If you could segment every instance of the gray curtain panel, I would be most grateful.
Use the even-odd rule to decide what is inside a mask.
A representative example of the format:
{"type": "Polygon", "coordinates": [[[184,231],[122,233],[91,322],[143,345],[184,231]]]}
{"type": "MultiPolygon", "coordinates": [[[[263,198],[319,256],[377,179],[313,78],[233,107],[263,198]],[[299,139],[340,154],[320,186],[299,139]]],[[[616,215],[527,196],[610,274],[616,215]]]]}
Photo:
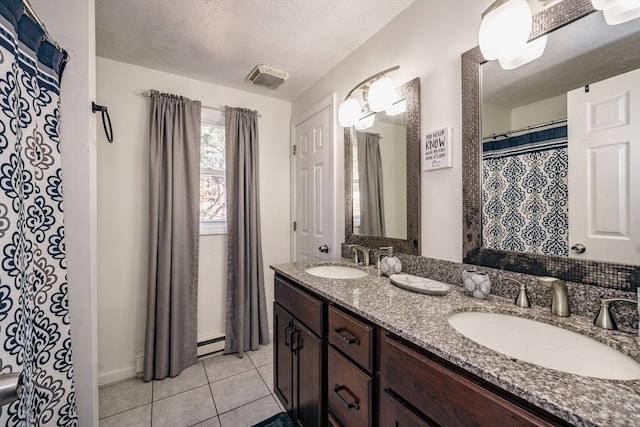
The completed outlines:
{"type": "Polygon", "coordinates": [[[144,376],[146,381],[176,376],[185,368],[197,362],[197,286],[198,272],[200,148],[201,106],[200,101],[193,101],[182,97],[151,91],[150,158],[149,279],[146,326],[144,376]]]}
{"type": "Polygon", "coordinates": [[[269,339],[262,255],[259,197],[258,136],[257,112],[245,109],[226,107],[225,116],[228,247],[225,353],[237,353],[241,358],[246,350],[257,350],[261,344],[269,344],[269,339]]]}
{"type": "Polygon", "coordinates": [[[385,236],[385,222],[383,200],[383,174],[381,158],[379,146],[380,135],[375,133],[357,132],[358,158],[358,164],[360,199],[360,234],[376,236],[385,236]]]}

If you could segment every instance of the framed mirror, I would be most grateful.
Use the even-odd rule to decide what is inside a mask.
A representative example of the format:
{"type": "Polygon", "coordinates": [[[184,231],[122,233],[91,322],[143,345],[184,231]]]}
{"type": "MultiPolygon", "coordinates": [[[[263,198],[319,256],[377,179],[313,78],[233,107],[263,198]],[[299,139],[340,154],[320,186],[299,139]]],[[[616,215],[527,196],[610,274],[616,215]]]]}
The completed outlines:
{"type": "MultiPolygon", "coordinates": [[[[571,91],[589,92],[589,85],[638,68],[640,23],[635,20],[625,27],[601,25],[596,32],[594,20],[602,20],[601,12],[596,12],[589,0],[564,0],[534,16],[532,38],[548,34],[548,48],[541,58],[516,70],[496,70],[496,64],[485,62],[478,46],[462,54],[463,167],[463,261],[467,263],[537,275],[548,275],[570,281],[628,290],[636,289],[640,280],[640,255],[604,261],[589,257],[589,250],[582,255],[571,253],[576,242],[566,238],[573,215],[587,216],[578,209],[569,209],[555,217],[567,223],[562,231],[550,229],[528,234],[523,240],[536,240],[530,236],[556,236],[559,243],[555,249],[558,253],[545,251],[541,247],[529,248],[512,239],[511,246],[503,247],[497,245],[491,239],[502,232],[498,228],[490,228],[492,219],[490,210],[494,195],[502,213],[508,212],[510,203],[518,209],[527,204],[527,194],[502,197],[508,191],[520,192],[509,179],[495,180],[492,175],[496,169],[507,170],[511,160],[504,155],[512,147],[504,142],[515,133],[515,139],[523,133],[530,135],[564,126],[565,147],[571,143],[573,121],[567,111],[571,91]],[[564,118],[561,111],[558,116],[538,118],[535,122],[513,122],[518,107],[526,112],[519,117],[531,120],[535,103],[543,103],[541,110],[545,115],[556,109],[555,105],[564,103],[564,118]],[[623,43],[604,42],[611,34],[625,32],[623,43]],[[505,110],[512,123],[504,124],[495,118],[499,109],[505,110]],[[598,74],[612,62],[621,67],[617,72],[598,74]],[[559,53],[553,48],[553,44],[570,48],[570,52],[580,54],[559,53]],[[501,95],[513,107],[494,107],[501,95]],[[527,75],[527,67],[538,71],[527,75]],[[584,24],[588,25],[588,31],[578,29],[584,24]],[[533,93],[545,99],[529,98],[533,93]],[[579,30],[575,36],[571,35],[574,28],[579,30]],[[500,161],[491,164],[492,156],[500,161]],[[620,51],[626,45],[628,52],[620,51]],[[546,66],[548,60],[556,61],[546,66]]],[[[577,165],[566,150],[567,159],[547,168],[554,176],[565,175],[565,197],[560,204],[569,204],[568,197],[575,197],[578,180],[567,175],[571,168],[560,167],[559,163],[577,165]]],[[[547,164],[543,160],[544,155],[538,154],[533,164],[536,178],[548,183],[553,180],[542,173],[547,164]]],[[[524,182],[530,171],[526,162],[520,161],[513,181],[524,182]]],[[[517,218],[501,219],[502,224],[525,224],[519,228],[524,230],[527,225],[517,218]]],[[[637,217],[631,217],[632,227],[638,227],[637,217]]],[[[548,209],[537,200],[536,208],[548,209]]],[[[514,210],[516,216],[522,213],[514,210]]]]}
{"type": "Polygon", "coordinates": [[[372,248],[391,246],[398,252],[416,255],[420,255],[420,135],[419,78],[415,78],[397,88],[407,105],[405,112],[394,116],[387,116],[385,112],[376,113],[375,126],[360,132],[353,127],[344,129],[345,156],[345,243],[361,245],[372,248]]]}

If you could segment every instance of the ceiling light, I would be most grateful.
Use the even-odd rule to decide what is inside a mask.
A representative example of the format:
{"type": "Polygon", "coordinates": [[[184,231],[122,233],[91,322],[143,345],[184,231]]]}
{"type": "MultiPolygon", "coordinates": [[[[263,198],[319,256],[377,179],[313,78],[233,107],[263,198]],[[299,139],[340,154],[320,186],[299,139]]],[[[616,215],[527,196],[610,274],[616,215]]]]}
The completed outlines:
{"type": "Polygon", "coordinates": [[[532,17],[530,8],[526,0],[496,0],[482,15],[482,20],[479,32],[479,43],[480,49],[485,59],[490,60],[501,58],[509,58],[518,56],[528,41],[532,25],[532,17]]]}
{"type": "Polygon", "coordinates": [[[636,0],[592,0],[592,3],[595,9],[602,10],[607,24],[612,25],[617,25],[640,17],[640,3],[636,0]]]}
{"type": "Polygon", "coordinates": [[[502,68],[506,70],[510,70],[519,67],[540,57],[544,52],[547,42],[547,34],[526,44],[520,53],[514,57],[506,58],[499,58],[499,63],[502,68]]]}

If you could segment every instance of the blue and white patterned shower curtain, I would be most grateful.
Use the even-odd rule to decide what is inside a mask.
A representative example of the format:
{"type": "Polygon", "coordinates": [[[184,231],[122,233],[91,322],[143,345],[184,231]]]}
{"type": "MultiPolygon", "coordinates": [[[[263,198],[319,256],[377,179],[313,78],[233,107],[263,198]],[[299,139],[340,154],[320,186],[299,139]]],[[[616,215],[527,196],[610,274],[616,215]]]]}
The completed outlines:
{"type": "Polygon", "coordinates": [[[485,248],[564,256],[568,256],[568,192],[567,175],[568,165],[567,142],[567,126],[556,127],[496,141],[484,142],[483,147],[482,224],[482,244],[485,248]]]}
{"type": "Polygon", "coordinates": [[[0,374],[23,371],[25,384],[23,395],[19,400],[0,408],[0,426],[77,426],[72,360],[63,217],[59,129],[59,80],[64,64],[63,53],[49,42],[44,42],[42,29],[23,13],[22,0],[1,0],[0,5],[0,308],[0,374]]]}

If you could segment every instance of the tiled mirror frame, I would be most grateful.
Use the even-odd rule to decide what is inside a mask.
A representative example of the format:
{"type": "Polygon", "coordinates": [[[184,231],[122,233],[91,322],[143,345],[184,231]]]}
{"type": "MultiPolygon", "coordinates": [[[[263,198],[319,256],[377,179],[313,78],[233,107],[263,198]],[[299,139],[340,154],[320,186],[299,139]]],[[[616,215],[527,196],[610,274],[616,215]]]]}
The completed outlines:
{"type": "Polygon", "coordinates": [[[397,90],[407,99],[407,131],[406,135],[407,153],[406,166],[407,190],[407,239],[401,239],[367,235],[353,234],[353,227],[352,174],[351,128],[344,128],[345,190],[345,244],[357,244],[371,248],[378,248],[386,246],[392,246],[396,252],[413,255],[420,255],[420,223],[421,219],[420,200],[420,182],[421,178],[420,171],[420,78],[416,78],[400,86],[397,90]]]}
{"type": "MultiPolygon", "coordinates": [[[[461,55],[462,86],[463,200],[463,259],[464,263],[541,276],[552,276],[568,281],[624,290],[636,290],[640,283],[640,266],[554,256],[489,249],[481,247],[481,154],[480,150],[481,132],[480,125],[481,121],[480,66],[485,60],[477,46],[461,55]]],[[[534,16],[532,38],[550,32],[596,11],[589,0],[564,0],[559,3],[534,16]]]]}

